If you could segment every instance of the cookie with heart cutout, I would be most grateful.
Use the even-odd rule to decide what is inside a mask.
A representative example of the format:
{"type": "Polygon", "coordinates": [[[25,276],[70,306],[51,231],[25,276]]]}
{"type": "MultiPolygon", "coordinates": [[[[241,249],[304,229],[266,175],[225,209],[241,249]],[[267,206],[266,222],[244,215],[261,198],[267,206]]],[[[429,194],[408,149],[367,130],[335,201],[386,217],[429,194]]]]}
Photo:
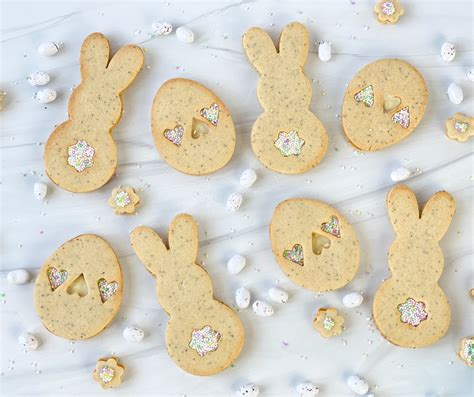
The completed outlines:
{"type": "Polygon", "coordinates": [[[178,171],[192,175],[205,175],[216,171],[223,167],[231,160],[235,147],[235,130],[231,115],[224,103],[211,91],[197,82],[192,80],[179,78],[166,81],[158,91],[154,99],[152,109],[152,133],[157,150],[166,162],[178,171]]]}
{"type": "Polygon", "coordinates": [[[96,235],[88,234],[75,237],[62,245],[49,257],[41,268],[36,280],[34,296],[36,310],[44,325],[49,331],[57,336],[73,340],[93,337],[105,329],[112,321],[119,310],[122,294],[122,276],[120,264],[115,253],[110,245],[103,239],[96,235]]]}
{"type": "Polygon", "coordinates": [[[318,292],[335,290],[342,287],[352,280],[358,270],[360,253],[358,240],[351,226],[337,210],[327,204],[316,200],[296,198],[281,202],[275,209],[270,226],[270,234],[273,252],[277,262],[285,274],[295,283],[307,289],[318,292]]]}
{"type": "Polygon", "coordinates": [[[358,149],[365,151],[376,151],[390,146],[402,140],[412,133],[421,121],[424,115],[428,101],[428,91],[424,79],[418,70],[407,62],[397,59],[381,59],[363,67],[350,82],[345,93],[342,109],[342,125],[345,134],[350,143],[358,149]]]}

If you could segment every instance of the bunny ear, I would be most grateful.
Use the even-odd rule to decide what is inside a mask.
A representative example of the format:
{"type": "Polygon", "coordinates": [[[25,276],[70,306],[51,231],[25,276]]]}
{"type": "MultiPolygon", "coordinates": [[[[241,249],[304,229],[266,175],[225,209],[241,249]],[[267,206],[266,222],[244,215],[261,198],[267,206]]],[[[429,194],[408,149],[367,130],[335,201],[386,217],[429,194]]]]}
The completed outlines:
{"type": "Polygon", "coordinates": [[[180,262],[194,262],[196,259],[198,251],[198,228],[196,223],[192,216],[187,214],[180,214],[175,217],[170,225],[169,236],[169,244],[171,253],[174,258],[178,258],[180,262]]]}
{"type": "Polygon", "coordinates": [[[129,46],[122,47],[112,58],[107,68],[106,78],[117,91],[119,93],[123,92],[133,81],[142,67],[144,62],[144,55],[143,51],[140,47],[133,45],[127,45],[129,46]]]}
{"type": "Polygon", "coordinates": [[[417,200],[414,192],[404,185],[397,185],[387,194],[387,206],[391,222],[396,233],[399,234],[405,233],[415,226],[419,219],[419,209],[417,200]]]}
{"type": "Polygon", "coordinates": [[[156,277],[159,271],[159,264],[165,260],[168,252],[166,247],[157,233],[150,228],[143,226],[139,226],[132,231],[130,239],[132,247],[136,255],[148,270],[156,277]]]}
{"type": "Polygon", "coordinates": [[[267,64],[271,64],[272,60],[277,58],[277,52],[274,44],[270,36],[262,28],[254,27],[245,32],[242,39],[244,49],[247,56],[250,61],[259,73],[263,73],[267,64]]]}
{"type": "Polygon", "coordinates": [[[84,41],[81,48],[80,59],[80,66],[82,79],[85,80],[104,72],[109,61],[110,51],[109,43],[106,37],[101,33],[91,33],[84,41]]]}
{"type": "Polygon", "coordinates": [[[305,26],[298,22],[294,22],[287,25],[282,32],[280,38],[279,51],[280,55],[283,59],[292,63],[296,63],[299,67],[303,67],[306,61],[309,49],[309,33],[305,26]]]}
{"type": "Polygon", "coordinates": [[[441,240],[441,239],[446,232],[451,222],[456,210],[456,204],[454,199],[448,192],[442,191],[432,196],[426,204],[422,212],[421,221],[427,234],[433,237],[437,241],[441,240]]]}

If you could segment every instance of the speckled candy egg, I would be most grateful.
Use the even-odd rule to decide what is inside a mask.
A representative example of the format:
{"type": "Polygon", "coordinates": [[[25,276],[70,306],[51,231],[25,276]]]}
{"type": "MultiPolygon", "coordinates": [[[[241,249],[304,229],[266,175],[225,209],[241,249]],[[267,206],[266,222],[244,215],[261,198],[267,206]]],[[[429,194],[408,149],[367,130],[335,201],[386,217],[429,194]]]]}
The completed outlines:
{"type": "Polygon", "coordinates": [[[181,172],[193,175],[200,175],[212,173],[226,165],[232,156],[235,146],[235,130],[231,115],[222,101],[213,93],[201,84],[191,80],[178,78],[165,82],[158,91],[155,97],[152,108],[152,130],[155,144],[160,154],[169,165],[181,172]]]}
{"type": "Polygon", "coordinates": [[[347,284],[355,275],[359,266],[360,253],[358,240],[351,226],[341,214],[334,208],[320,201],[296,198],[281,202],[276,208],[273,214],[270,226],[270,234],[273,252],[278,263],[285,274],[296,284],[313,291],[328,291],[340,288],[347,284]]]}
{"type": "Polygon", "coordinates": [[[368,151],[379,150],[393,145],[411,134],[421,121],[424,115],[428,100],[428,91],[424,80],[420,72],[407,62],[397,59],[382,59],[367,65],[358,71],[347,87],[342,106],[342,124],[346,136],[352,145],[361,150],[368,151]]]}
{"type": "Polygon", "coordinates": [[[116,255],[110,245],[103,239],[95,235],[88,234],[78,236],[68,241],[61,246],[49,257],[41,268],[36,281],[34,297],[36,310],[46,328],[52,333],[58,336],[69,339],[85,339],[97,335],[109,325],[117,313],[121,303],[122,287],[122,277],[121,268],[116,255]]]}

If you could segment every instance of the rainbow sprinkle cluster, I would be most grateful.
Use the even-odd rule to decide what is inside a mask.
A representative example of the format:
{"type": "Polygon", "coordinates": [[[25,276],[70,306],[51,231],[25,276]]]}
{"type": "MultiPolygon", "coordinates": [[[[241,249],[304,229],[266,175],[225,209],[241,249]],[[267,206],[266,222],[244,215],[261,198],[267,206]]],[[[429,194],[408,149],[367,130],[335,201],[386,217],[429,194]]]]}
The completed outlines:
{"type": "Polygon", "coordinates": [[[410,116],[409,109],[408,107],[404,107],[399,111],[394,114],[391,119],[393,123],[399,123],[402,128],[408,128],[410,124],[410,116]]]}
{"type": "Polygon", "coordinates": [[[334,320],[330,317],[325,317],[323,321],[323,328],[328,331],[332,330],[332,329],[335,325],[335,324],[334,320]]]}
{"type": "Polygon", "coordinates": [[[454,129],[455,127],[456,132],[461,133],[459,134],[464,134],[467,130],[469,126],[469,124],[465,122],[455,122],[454,129]]]}
{"type": "Polygon", "coordinates": [[[58,271],[55,267],[50,267],[52,268],[48,268],[47,273],[49,281],[50,284],[53,291],[60,286],[65,282],[68,276],[68,272],[65,270],[58,271]]]}
{"type": "Polygon", "coordinates": [[[304,262],[303,247],[299,244],[295,244],[292,248],[291,250],[284,250],[283,255],[284,258],[293,262],[301,266],[304,266],[304,262]]]}
{"type": "Polygon", "coordinates": [[[283,131],[279,133],[278,139],[274,142],[274,146],[278,149],[283,156],[286,157],[293,155],[297,156],[301,154],[301,149],[305,142],[304,140],[299,138],[297,131],[293,130],[287,133],[283,131]]]}
{"type": "Polygon", "coordinates": [[[122,208],[123,208],[129,204],[130,204],[131,201],[129,195],[126,191],[119,191],[121,192],[117,193],[114,200],[115,200],[116,205],[122,208]]]}
{"type": "Polygon", "coordinates": [[[91,168],[93,165],[93,158],[95,151],[93,147],[89,145],[85,140],[79,140],[76,144],[69,147],[68,150],[68,164],[75,168],[79,172],[81,172],[88,168],[91,168]]]}
{"type": "Polygon", "coordinates": [[[108,283],[105,279],[101,278],[98,282],[99,292],[103,303],[109,299],[118,292],[118,283],[115,281],[108,283]]]}
{"type": "Polygon", "coordinates": [[[164,134],[164,137],[173,143],[177,146],[180,146],[181,144],[184,133],[184,127],[180,125],[176,125],[174,129],[166,129],[163,134],[164,134]]]}
{"type": "Polygon", "coordinates": [[[99,377],[104,383],[108,383],[112,381],[114,377],[114,369],[108,366],[105,366],[101,368],[99,372],[99,377]]]}
{"type": "Polygon", "coordinates": [[[372,85],[370,85],[357,92],[354,96],[355,101],[358,102],[363,102],[366,107],[370,107],[373,106],[374,102],[374,93],[372,85]]]}
{"type": "Polygon", "coordinates": [[[217,103],[213,103],[210,108],[202,108],[200,112],[201,116],[210,122],[215,126],[217,126],[219,117],[219,107],[217,103]]]}
{"type": "Polygon", "coordinates": [[[381,12],[386,15],[389,16],[393,15],[395,12],[395,7],[394,3],[387,1],[388,2],[384,2],[381,6],[381,12]]]}
{"type": "Polygon", "coordinates": [[[462,358],[470,365],[474,364],[474,339],[466,339],[463,344],[463,348],[460,353],[462,358]]]}
{"type": "Polygon", "coordinates": [[[329,222],[322,223],[321,226],[321,230],[334,236],[338,238],[340,238],[341,237],[339,223],[338,218],[335,216],[331,216],[329,222]]]}
{"type": "Polygon", "coordinates": [[[401,315],[401,322],[409,324],[415,327],[419,325],[423,321],[427,319],[428,315],[425,309],[425,304],[422,302],[418,302],[412,298],[408,298],[405,303],[399,304],[397,308],[401,315]]]}
{"type": "Polygon", "coordinates": [[[218,343],[222,335],[218,332],[213,330],[210,326],[206,325],[201,329],[196,329],[192,331],[192,336],[189,345],[192,349],[197,351],[198,355],[202,357],[209,352],[215,351],[218,347],[218,343]]]}

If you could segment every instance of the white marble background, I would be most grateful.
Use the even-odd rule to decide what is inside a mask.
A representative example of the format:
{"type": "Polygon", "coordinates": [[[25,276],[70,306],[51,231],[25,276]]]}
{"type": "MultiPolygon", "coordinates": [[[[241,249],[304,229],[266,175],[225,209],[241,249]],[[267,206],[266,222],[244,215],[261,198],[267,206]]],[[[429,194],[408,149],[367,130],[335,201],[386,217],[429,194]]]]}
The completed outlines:
{"type": "Polygon", "coordinates": [[[473,393],[473,372],[455,356],[460,338],[474,333],[472,302],[467,293],[473,285],[472,228],[473,210],[472,191],[473,169],[472,142],[458,144],[444,135],[444,121],[457,111],[473,113],[473,85],[465,76],[473,63],[473,5],[471,1],[404,1],[406,13],[395,26],[378,25],[372,12],[374,1],[175,1],[163,2],[45,2],[4,1],[1,5],[1,88],[9,94],[1,119],[1,260],[1,396],[111,395],[159,395],[216,396],[233,395],[239,386],[252,381],[260,386],[262,396],[293,396],[297,383],[307,380],[319,384],[321,396],[351,396],[345,380],[353,372],[366,377],[375,396],[467,396],[473,393]],[[146,224],[166,235],[169,221],[181,211],[194,215],[200,224],[200,258],[213,279],[216,297],[233,306],[234,290],[247,285],[254,297],[267,299],[267,290],[276,283],[288,291],[291,299],[284,305],[275,305],[274,317],[258,318],[249,308],[240,314],[246,329],[246,344],[234,367],[210,378],[195,377],[180,370],[168,356],[163,342],[167,317],[156,300],[154,281],[132,252],[127,233],[137,225],[146,224]],[[373,294],[387,273],[386,252],[394,236],[383,203],[391,185],[390,172],[401,165],[418,172],[407,183],[423,202],[438,190],[449,190],[457,201],[457,215],[441,244],[447,264],[440,282],[452,305],[452,323],[447,335],[435,346],[414,350],[392,346],[381,337],[370,319],[373,294]],[[261,111],[256,96],[257,75],[243,54],[240,35],[250,26],[262,26],[276,39],[281,29],[290,21],[302,21],[311,31],[311,41],[328,40],[333,43],[333,58],[328,63],[319,62],[313,45],[305,70],[314,83],[312,109],[327,127],[331,144],[323,163],[301,176],[282,176],[264,169],[251,152],[249,130],[261,111]],[[127,43],[138,43],[146,49],[146,67],[124,96],[124,117],[113,133],[120,153],[117,174],[104,188],[89,194],[72,194],[55,187],[43,173],[43,145],[55,125],[65,119],[67,100],[73,86],[79,82],[78,54],[83,39],[94,30],[108,35],[114,50],[127,43]],[[93,339],[73,343],[48,334],[33,309],[33,282],[19,286],[8,285],[6,275],[9,270],[26,267],[34,276],[47,257],[63,242],[81,233],[95,233],[107,239],[118,253],[123,268],[125,285],[121,310],[111,327],[93,339]],[[362,254],[360,269],[352,283],[339,291],[317,295],[295,286],[284,276],[273,259],[267,228],[274,206],[289,197],[309,197],[327,201],[347,216],[359,236],[362,254]],[[150,107],[159,85],[174,76],[199,80],[217,93],[229,107],[237,127],[237,148],[230,165],[206,178],[182,175],[163,162],[155,149],[150,131],[150,107]],[[391,148],[375,153],[358,153],[344,140],[339,115],[345,86],[360,67],[382,57],[399,57],[414,64],[424,74],[431,97],[424,120],[409,138],[391,148]],[[103,393],[91,376],[97,358],[113,353],[128,367],[123,384],[117,389],[103,393]],[[325,341],[310,326],[315,311],[326,304],[338,308],[346,318],[347,328],[341,336],[325,341]],[[124,183],[138,188],[143,204],[137,216],[117,217],[105,202],[113,187],[124,183]],[[35,103],[26,76],[39,69],[52,75],[50,86],[59,92],[58,100],[45,106],[35,103]],[[239,189],[239,174],[247,167],[254,167],[260,176],[254,186],[244,192],[244,203],[239,213],[228,213],[224,207],[228,194],[239,189]],[[151,22],[161,20],[190,27],[197,37],[193,44],[179,43],[174,34],[164,37],[148,38],[151,22]],[[42,341],[38,351],[24,353],[16,341],[19,333],[31,331],[42,341]],[[227,273],[226,260],[235,252],[246,254],[248,265],[238,276],[227,273]],[[137,345],[123,340],[122,329],[134,323],[146,330],[146,339],[137,345]],[[352,290],[363,291],[366,300],[359,309],[345,309],[341,297],[352,290]],[[64,42],[60,53],[51,58],[40,57],[35,49],[44,41],[64,42]],[[465,98],[461,105],[450,104],[445,93],[451,80],[463,86],[465,98]],[[438,54],[442,43],[447,40],[456,44],[457,56],[453,63],[444,63],[438,54]],[[39,180],[49,184],[49,193],[45,203],[34,199],[33,184],[39,180]]]}

